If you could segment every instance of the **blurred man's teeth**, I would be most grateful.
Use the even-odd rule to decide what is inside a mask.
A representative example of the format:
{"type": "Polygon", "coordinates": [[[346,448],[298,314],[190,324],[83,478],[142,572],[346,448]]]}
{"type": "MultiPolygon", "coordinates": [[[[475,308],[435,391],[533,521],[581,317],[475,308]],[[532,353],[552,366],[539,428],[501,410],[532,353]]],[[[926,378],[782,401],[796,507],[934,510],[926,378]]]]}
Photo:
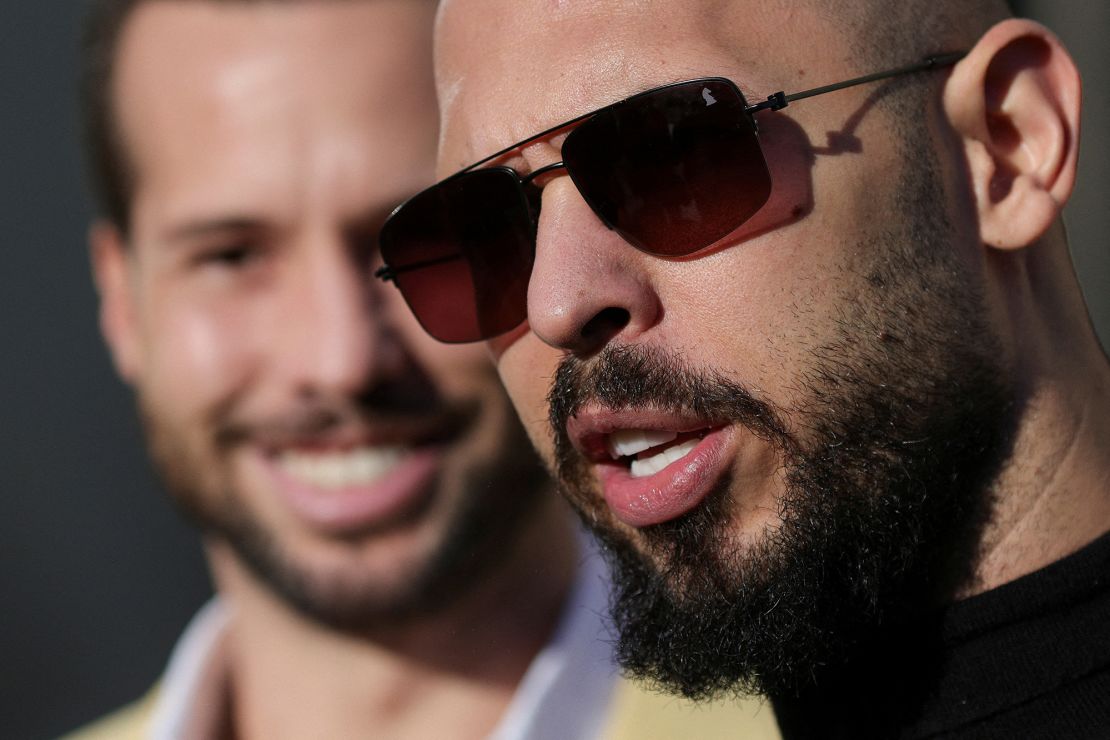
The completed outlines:
{"type": "Polygon", "coordinates": [[[662,430],[645,430],[631,429],[613,432],[608,436],[609,451],[613,459],[632,456],[656,446],[669,442],[677,438],[677,432],[662,430]]]}
{"type": "Polygon", "coordinates": [[[337,488],[370,484],[387,474],[403,456],[404,448],[377,448],[363,447],[340,452],[333,451],[321,452],[284,451],[279,458],[279,463],[286,472],[303,483],[323,488],[337,488]]]}
{"type": "Polygon", "coordinates": [[[678,461],[692,451],[699,443],[701,439],[693,438],[675,446],[669,447],[654,455],[643,459],[636,459],[632,461],[630,470],[631,476],[635,478],[648,476],[659,472],[672,463],[678,461]]]}

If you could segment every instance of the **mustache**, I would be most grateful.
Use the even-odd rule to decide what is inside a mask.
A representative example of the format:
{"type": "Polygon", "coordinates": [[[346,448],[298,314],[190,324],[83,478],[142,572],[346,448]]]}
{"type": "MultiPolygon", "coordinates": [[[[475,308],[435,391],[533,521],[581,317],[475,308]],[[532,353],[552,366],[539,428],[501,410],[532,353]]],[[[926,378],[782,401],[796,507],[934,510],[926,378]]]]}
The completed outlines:
{"type": "Polygon", "coordinates": [[[344,433],[369,434],[425,443],[445,442],[457,435],[479,412],[479,404],[475,401],[450,403],[431,389],[410,389],[394,388],[388,391],[378,389],[361,397],[308,397],[297,400],[281,411],[264,414],[255,414],[242,410],[237,399],[231,399],[211,412],[208,422],[217,447],[226,449],[252,439],[262,439],[275,444],[290,444],[332,434],[344,433]]]}
{"type": "Polygon", "coordinates": [[[560,460],[572,450],[566,432],[566,422],[588,404],[598,404],[613,411],[628,408],[654,408],[667,412],[687,414],[713,421],[740,423],[762,439],[787,445],[790,438],[778,408],[743,385],[712,369],[693,369],[679,353],[659,348],[630,345],[614,345],[605,348],[591,361],[567,355],[559,364],[548,395],[549,421],[556,440],[556,453],[560,460]]]}

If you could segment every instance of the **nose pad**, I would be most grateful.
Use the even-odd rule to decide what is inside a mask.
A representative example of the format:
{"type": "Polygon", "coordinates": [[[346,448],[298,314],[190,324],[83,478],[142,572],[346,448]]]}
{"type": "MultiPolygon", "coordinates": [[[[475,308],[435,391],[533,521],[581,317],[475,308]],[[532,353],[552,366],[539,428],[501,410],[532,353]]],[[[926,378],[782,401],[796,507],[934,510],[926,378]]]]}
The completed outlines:
{"type": "Polygon", "coordinates": [[[654,326],[662,314],[650,273],[650,256],[638,251],[605,226],[589,207],[568,178],[556,178],[542,189],[542,209],[537,220],[535,261],[528,291],[528,317],[530,328],[543,341],[551,346],[578,354],[591,354],[618,338],[627,339],[654,326]]]}

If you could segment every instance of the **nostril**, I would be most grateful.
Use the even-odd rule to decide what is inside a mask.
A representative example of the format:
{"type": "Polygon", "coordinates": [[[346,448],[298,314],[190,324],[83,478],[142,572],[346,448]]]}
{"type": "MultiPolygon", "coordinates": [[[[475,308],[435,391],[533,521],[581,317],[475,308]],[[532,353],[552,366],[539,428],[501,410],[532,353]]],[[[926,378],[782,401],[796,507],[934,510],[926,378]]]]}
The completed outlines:
{"type": "Polygon", "coordinates": [[[584,324],[580,332],[582,339],[592,345],[602,345],[615,336],[630,322],[630,312],[626,309],[615,307],[609,307],[600,311],[584,324]]]}

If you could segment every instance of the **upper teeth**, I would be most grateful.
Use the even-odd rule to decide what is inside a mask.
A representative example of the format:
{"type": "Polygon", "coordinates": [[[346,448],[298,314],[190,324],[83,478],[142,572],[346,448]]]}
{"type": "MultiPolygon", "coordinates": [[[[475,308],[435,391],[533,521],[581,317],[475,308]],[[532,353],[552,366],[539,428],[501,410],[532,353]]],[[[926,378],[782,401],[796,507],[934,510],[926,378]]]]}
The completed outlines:
{"type": "Polygon", "coordinates": [[[287,473],[307,484],[327,488],[337,488],[372,483],[390,472],[404,454],[405,449],[392,447],[383,448],[361,447],[343,451],[309,452],[288,450],[281,454],[278,461],[287,473]]]}
{"type": "Polygon", "coordinates": [[[614,459],[628,456],[632,456],[656,446],[669,442],[677,438],[677,432],[664,430],[645,430],[631,429],[617,431],[610,434],[608,440],[610,453],[614,459]]]}

